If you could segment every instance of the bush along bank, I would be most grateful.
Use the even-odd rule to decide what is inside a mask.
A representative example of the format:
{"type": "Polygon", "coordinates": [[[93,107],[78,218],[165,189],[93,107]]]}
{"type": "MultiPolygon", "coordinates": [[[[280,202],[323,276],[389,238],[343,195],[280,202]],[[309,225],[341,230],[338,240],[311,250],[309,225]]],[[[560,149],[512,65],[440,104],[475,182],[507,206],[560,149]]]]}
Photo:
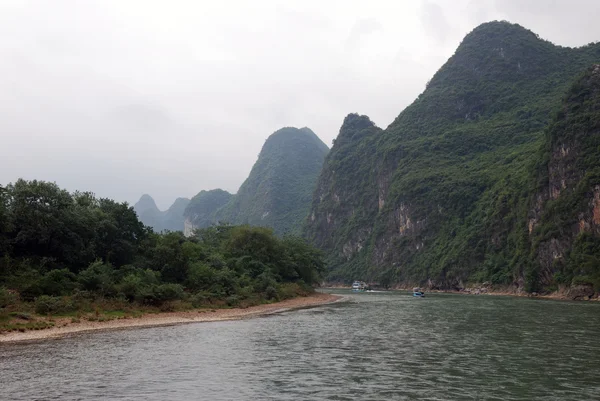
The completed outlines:
{"type": "Polygon", "coordinates": [[[98,199],[91,193],[68,193],[52,183],[20,180],[0,190],[0,331],[36,329],[53,326],[52,317],[71,316],[74,322],[81,319],[96,320],[130,317],[149,312],[184,310],[194,308],[246,307],[310,294],[325,268],[320,252],[298,237],[277,237],[268,228],[222,225],[199,230],[189,239],[179,232],[156,233],[141,223],[132,208],[125,204],[106,199],[98,199]]]}

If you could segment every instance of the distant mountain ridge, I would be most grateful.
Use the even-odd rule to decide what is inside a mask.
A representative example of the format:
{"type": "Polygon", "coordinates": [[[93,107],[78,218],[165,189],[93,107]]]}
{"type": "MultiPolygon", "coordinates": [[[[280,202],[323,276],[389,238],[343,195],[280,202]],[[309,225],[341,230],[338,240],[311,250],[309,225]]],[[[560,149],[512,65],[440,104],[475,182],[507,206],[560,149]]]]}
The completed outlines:
{"type": "Polygon", "coordinates": [[[157,206],[153,198],[149,194],[144,194],[134,206],[134,210],[137,214],[139,219],[144,225],[152,227],[155,231],[159,232],[167,230],[170,231],[184,231],[184,219],[183,214],[190,200],[186,198],[177,198],[173,204],[165,211],[160,211],[157,206]]]}
{"type": "Polygon", "coordinates": [[[208,227],[217,223],[242,224],[270,227],[279,235],[288,234],[300,234],[311,204],[313,192],[326,155],[329,149],[311,129],[303,128],[285,127],[273,133],[267,138],[249,175],[235,195],[221,189],[202,190],[190,200],[179,198],[167,212],[160,212],[149,195],[143,195],[134,207],[143,223],[156,229],[183,230],[185,235],[190,236],[195,229],[208,227]]]}

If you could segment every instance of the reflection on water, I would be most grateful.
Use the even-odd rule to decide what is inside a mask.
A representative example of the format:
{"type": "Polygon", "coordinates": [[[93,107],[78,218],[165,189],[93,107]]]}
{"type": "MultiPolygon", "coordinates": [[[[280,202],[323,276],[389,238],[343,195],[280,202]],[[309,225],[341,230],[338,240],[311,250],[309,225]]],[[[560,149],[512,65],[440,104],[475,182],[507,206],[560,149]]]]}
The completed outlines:
{"type": "Polygon", "coordinates": [[[405,292],[349,294],[346,302],[243,321],[220,322],[86,334],[35,343],[0,345],[0,398],[15,400],[78,400],[101,399],[145,400],[416,400],[565,400],[598,399],[600,392],[599,356],[600,304],[535,300],[521,298],[430,294],[424,299],[414,298],[405,292]]]}

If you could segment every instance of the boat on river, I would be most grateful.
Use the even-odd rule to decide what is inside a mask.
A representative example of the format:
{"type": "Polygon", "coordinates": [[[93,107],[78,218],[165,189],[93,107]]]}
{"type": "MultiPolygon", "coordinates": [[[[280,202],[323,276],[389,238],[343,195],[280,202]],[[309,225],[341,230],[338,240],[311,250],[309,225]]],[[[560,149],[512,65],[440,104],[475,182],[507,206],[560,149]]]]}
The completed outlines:
{"type": "Polygon", "coordinates": [[[416,297],[425,297],[425,294],[420,288],[416,287],[414,288],[413,289],[413,296],[416,297]]]}
{"type": "Polygon", "coordinates": [[[354,281],[352,285],[352,291],[355,292],[361,292],[366,291],[367,287],[366,283],[361,281],[354,281]]]}

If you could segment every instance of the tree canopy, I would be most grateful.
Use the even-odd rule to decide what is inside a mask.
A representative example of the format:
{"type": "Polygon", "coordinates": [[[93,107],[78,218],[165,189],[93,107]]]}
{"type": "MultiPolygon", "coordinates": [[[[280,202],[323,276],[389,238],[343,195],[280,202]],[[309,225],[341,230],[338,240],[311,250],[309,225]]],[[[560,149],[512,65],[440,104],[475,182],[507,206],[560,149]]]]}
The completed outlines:
{"type": "Polygon", "coordinates": [[[97,198],[90,192],[70,193],[49,182],[19,180],[0,189],[0,299],[9,292],[15,294],[24,302],[39,302],[45,308],[52,304],[58,309],[65,307],[61,302],[43,297],[66,297],[71,300],[97,298],[113,298],[146,305],[159,305],[176,300],[198,304],[253,304],[269,300],[286,298],[310,291],[310,286],[317,283],[325,266],[320,252],[297,237],[277,238],[271,229],[245,226],[216,226],[196,231],[195,235],[187,238],[180,232],[157,233],[141,223],[132,207],[109,199],[97,198]]]}

